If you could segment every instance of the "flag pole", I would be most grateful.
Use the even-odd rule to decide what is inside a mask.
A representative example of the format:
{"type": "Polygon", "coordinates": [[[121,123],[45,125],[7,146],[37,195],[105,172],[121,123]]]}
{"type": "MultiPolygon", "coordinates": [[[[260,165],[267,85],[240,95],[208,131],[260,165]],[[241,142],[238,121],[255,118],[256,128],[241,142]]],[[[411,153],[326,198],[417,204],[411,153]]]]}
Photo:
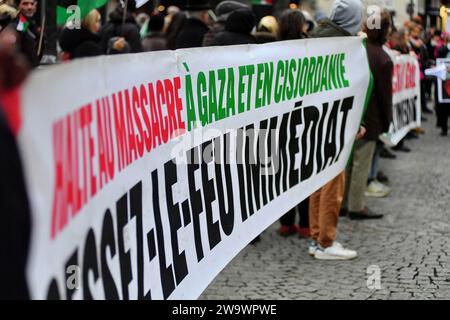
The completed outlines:
{"type": "Polygon", "coordinates": [[[40,36],[39,41],[37,53],[38,57],[40,56],[42,49],[43,38],[45,30],[46,16],[45,12],[42,19],[42,20],[40,36]]]}

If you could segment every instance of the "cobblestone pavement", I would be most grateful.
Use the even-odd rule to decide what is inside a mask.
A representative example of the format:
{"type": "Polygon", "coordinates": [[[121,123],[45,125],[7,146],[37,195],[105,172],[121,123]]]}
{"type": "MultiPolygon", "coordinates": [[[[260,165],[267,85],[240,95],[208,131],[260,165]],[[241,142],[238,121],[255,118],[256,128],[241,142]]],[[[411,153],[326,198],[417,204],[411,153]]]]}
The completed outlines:
{"type": "Polygon", "coordinates": [[[308,240],[296,237],[282,238],[277,234],[278,222],[269,227],[261,236],[261,241],[254,246],[249,245],[220,273],[199,299],[450,299],[450,137],[440,137],[438,129],[434,127],[435,119],[433,114],[424,125],[426,132],[419,140],[407,140],[406,145],[412,149],[412,153],[397,153],[397,160],[382,159],[380,167],[390,177],[392,192],[387,199],[368,199],[367,205],[374,211],[384,213],[384,219],[376,221],[352,221],[347,218],[340,218],[338,229],[338,241],[359,252],[359,258],[352,261],[339,262],[317,261],[307,255],[308,240]],[[368,289],[369,266],[378,266],[381,273],[381,289],[368,289]]]}

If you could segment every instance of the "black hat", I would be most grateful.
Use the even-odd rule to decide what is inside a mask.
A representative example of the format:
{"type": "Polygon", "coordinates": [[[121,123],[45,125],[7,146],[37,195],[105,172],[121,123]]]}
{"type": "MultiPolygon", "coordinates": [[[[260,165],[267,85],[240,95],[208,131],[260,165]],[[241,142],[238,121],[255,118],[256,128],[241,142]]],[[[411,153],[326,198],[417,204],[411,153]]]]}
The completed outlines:
{"type": "Polygon", "coordinates": [[[210,5],[209,0],[187,0],[186,3],[186,5],[182,7],[185,10],[195,11],[208,10],[212,8],[211,3],[210,5]]]}
{"type": "Polygon", "coordinates": [[[237,1],[231,0],[227,0],[221,2],[216,6],[215,11],[216,16],[219,21],[226,21],[229,15],[234,11],[238,9],[247,8],[249,8],[249,6],[243,3],[237,1]]]}

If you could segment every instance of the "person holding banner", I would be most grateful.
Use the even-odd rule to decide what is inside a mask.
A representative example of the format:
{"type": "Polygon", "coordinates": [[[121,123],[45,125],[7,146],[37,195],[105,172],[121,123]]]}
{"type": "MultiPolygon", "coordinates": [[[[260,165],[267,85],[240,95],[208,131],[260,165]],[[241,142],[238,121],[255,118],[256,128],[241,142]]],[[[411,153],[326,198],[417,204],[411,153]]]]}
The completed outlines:
{"type": "MultiPolygon", "coordinates": [[[[310,234],[309,223],[309,198],[307,198],[280,218],[280,222],[281,226],[278,233],[282,236],[289,236],[298,233],[300,237],[309,238],[310,234]],[[298,211],[299,217],[299,224],[295,225],[295,219],[296,211],[298,211]]],[[[287,9],[282,14],[280,18],[280,27],[278,32],[280,40],[291,40],[308,38],[305,32],[307,27],[307,22],[303,13],[297,10],[287,9]]]]}
{"type": "Polygon", "coordinates": [[[15,44],[17,39],[15,34],[9,30],[5,30],[0,35],[0,145],[2,149],[0,153],[0,212],[1,216],[0,231],[0,276],[2,280],[0,286],[0,299],[29,299],[29,294],[25,276],[25,271],[29,247],[31,225],[30,210],[19,153],[14,133],[17,129],[14,119],[17,118],[18,106],[14,105],[6,107],[8,96],[12,96],[15,90],[23,81],[27,74],[27,64],[23,55],[18,53],[15,44]]]}
{"type": "MultiPolygon", "coordinates": [[[[312,241],[308,250],[310,255],[320,260],[349,260],[357,257],[357,251],[346,249],[339,243],[335,241],[338,221],[342,202],[344,198],[345,182],[345,172],[342,172],[326,184],[320,189],[310,196],[309,211],[310,229],[312,241]]],[[[357,0],[338,0],[334,2],[331,14],[329,19],[322,20],[318,27],[311,34],[312,37],[336,37],[355,36],[360,31],[363,14],[363,7],[361,1],[357,0]]]]}
{"type": "Polygon", "coordinates": [[[392,90],[393,64],[392,60],[383,48],[383,44],[387,41],[387,37],[391,26],[391,17],[388,11],[380,12],[381,28],[370,28],[366,23],[364,26],[364,31],[367,35],[367,49],[370,68],[374,78],[374,86],[364,118],[364,123],[367,130],[365,137],[361,141],[356,141],[352,158],[347,169],[348,180],[347,191],[347,198],[348,212],[350,219],[356,220],[367,219],[378,219],[383,217],[383,215],[374,213],[364,206],[364,198],[370,168],[378,139],[381,134],[389,131],[389,127],[392,120],[392,90]]]}

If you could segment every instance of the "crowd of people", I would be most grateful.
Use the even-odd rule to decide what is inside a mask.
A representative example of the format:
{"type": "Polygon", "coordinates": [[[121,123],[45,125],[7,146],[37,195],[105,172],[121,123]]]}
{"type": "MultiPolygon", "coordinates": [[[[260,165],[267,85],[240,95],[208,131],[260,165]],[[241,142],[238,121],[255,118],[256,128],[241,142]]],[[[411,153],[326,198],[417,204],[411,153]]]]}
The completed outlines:
{"type": "MultiPolygon", "coordinates": [[[[94,9],[84,16],[78,29],[69,23],[60,28],[58,38],[58,60],[62,62],[82,58],[110,54],[120,54],[210,46],[221,46],[243,44],[257,44],[287,40],[331,37],[362,36],[367,38],[367,49],[370,68],[374,78],[374,88],[347,169],[283,216],[280,220],[281,225],[279,232],[281,236],[298,235],[312,240],[308,250],[311,256],[321,260],[345,260],[357,257],[357,252],[346,248],[336,241],[338,219],[344,215],[353,220],[380,219],[383,215],[370,210],[365,203],[366,197],[385,197],[389,195],[389,179],[379,168],[379,157],[396,159],[395,152],[411,152],[405,141],[418,138],[424,132],[420,127],[412,131],[396,147],[388,148],[379,139],[380,135],[388,131],[392,120],[392,85],[393,63],[385,48],[389,48],[398,54],[410,54],[418,59],[421,75],[421,108],[424,115],[433,112],[427,107],[434,99],[438,125],[443,136],[448,135],[448,118],[450,114],[450,105],[437,102],[436,79],[425,76],[425,70],[436,65],[436,59],[450,57],[449,35],[433,28],[425,30],[423,20],[418,17],[397,28],[389,11],[381,11],[381,28],[368,28],[364,21],[365,12],[361,0],[335,0],[330,16],[316,21],[309,12],[296,9],[287,9],[277,16],[268,15],[257,20],[250,6],[239,1],[227,0],[221,2],[213,9],[206,0],[188,1],[185,8],[169,7],[166,12],[138,13],[134,1],[128,1],[126,8],[121,1],[103,21],[99,10],[94,9]],[[296,224],[297,213],[300,220],[296,224]]],[[[1,261],[17,261],[2,266],[2,271],[14,276],[5,278],[11,283],[2,287],[7,289],[16,288],[17,292],[7,292],[12,296],[23,296],[25,284],[18,288],[19,279],[24,279],[25,255],[21,254],[28,246],[28,235],[10,234],[11,226],[26,230],[30,228],[27,213],[28,209],[18,153],[6,119],[0,107],[0,142],[3,150],[11,150],[0,154],[0,171],[10,174],[9,179],[0,179],[0,196],[9,198],[0,200],[0,212],[9,212],[9,222],[1,224],[2,243],[9,243],[11,250],[2,254],[1,261]],[[12,191],[10,181],[17,181],[12,191]],[[11,192],[15,193],[16,197],[10,198],[11,192]]],[[[1,92],[23,81],[27,68],[34,68],[39,66],[45,44],[42,28],[35,19],[38,0],[14,0],[0,2],[0,34],[1,92]],[[23,55],[14,57],[16,45],[23,55]]]]}

